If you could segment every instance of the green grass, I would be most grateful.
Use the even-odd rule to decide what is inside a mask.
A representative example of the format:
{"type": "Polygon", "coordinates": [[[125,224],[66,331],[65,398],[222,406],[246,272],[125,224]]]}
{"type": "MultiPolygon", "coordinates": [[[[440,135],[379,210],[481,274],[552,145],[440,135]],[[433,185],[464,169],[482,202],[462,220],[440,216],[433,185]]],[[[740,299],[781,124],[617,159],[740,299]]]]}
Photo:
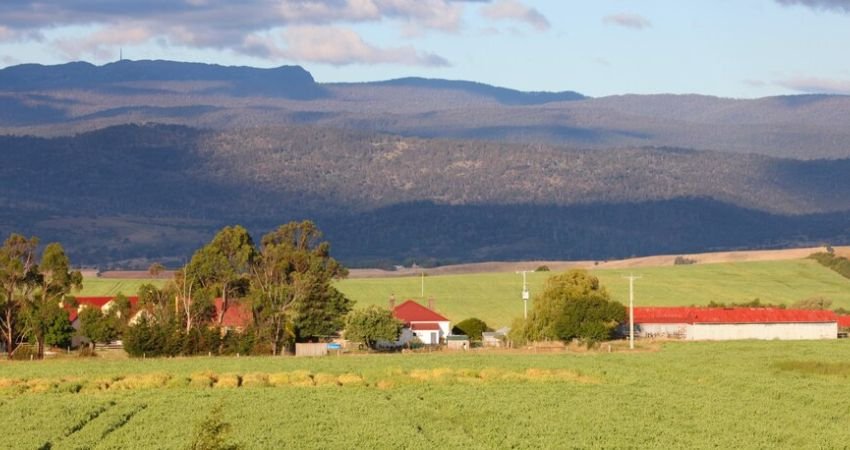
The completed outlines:
{"type": "Polygon", "coordinates": [[[248,448],[568,448],[577,447],[706,448],[844,448],[848,438],[846,393],[850,387],[850,341],[808,342],[766,341],[670,343],[657,352],[569,354],[467,353],[402,354],[307,358],[191,358],[108,361],[70,359],[39,362],[1,362],[0,372],[0,434],[10,448],[187,448],[195,429],[215,406],[222,406],[223,420],[232,426],[226,441],[248,448]],[[249,374],[280,374],[314,381],[263,387],[259,384],[234,387],[237,374],[247,381],[249,374]],[[577,374],[585,380],[547,376],[559,373],[577,374]],[[343,384],[319,380],[342,380],[343,376],[363,382],[343,384]],[[215,382],[194,383],[188,379],[219,379],[215,382]]]}
{"type": "Polygon", "coordinates": [[[113,296],[121,293],[127,296],[132,296],[136,295],[140,286],[147,283],[151,283],[159,287],[164,284],[164,280],[131,279],[93,278],[88,277],[83,280],[83,289],[79,292],[72,293],[77,296],[113,296]]]}
{"type": "MultiPolygon", "coordinates": [[[[788,304],[817,295],[833,300],[833,307],[850,308],[850,281],[811,260],[781,261],[710,264],[641,268],[630,270],[598,270],[592,271],[617,301],[628,303],[628,282],[623,277],[631,273],[643,277],[635,283],[636,304],[648,306],[705,305],[712,301],[725,303],[750,301],[758,297],[763,302],[788,304]]],[[[425,277],[425,299],[420,295],[421,277],[411,277],[347,279],[338,283],[338,288],[357,303],[358,307],[374,304],[386,306],[390,295],[395,294],[397,304],[409,297],[425,304],[430,296],[435,299],[437,309],[454,322],[477,316],[492,326],[510,325],[513,319],[522,316],[523,306],[520,296],[522,276],[514,273],[477,274],[436,276],[425,277]]],[[[114,295],[119,292],[134,296],[140,285],[151,280],[131,280],[86,278],[82,295],[114,295]]],[[[544,282],[553,272],[528,273],[531,296],[541,291],[544,282]]],[[[162,284],[162,280],[152,280],[156,284],[162,284]]]]}
{"type": "MultiPolygon", "coordinates": [[[[815,296],[830,298],[834,307],[850,308],[850,281],[811,260],[782,261],[733,263],[640,268],[632,270],[598,270],[592,271],[617,301],[628,303],[628,281],[622,278],[632,273],[643,278],[635,282],[635,304],[649,306],[704,305],[710,302],[742,302],[758,298],[763,302],[791,304],[795,301],[815,296]]],[[[522,277],[514,273],[479,274],[425,277],[425,299],[434,296],[437,309],[455,322],[474,316],[483,320],[491,326],[509,325],[514,318],[522,316],[523,306],[520,298],[522,277]]],[[[395,295],[397,303],[409,297],[422,302],[420,277],[352,279],[340,281],[338,287],[360,306],[372,304],[386,305],[391,294],[395,295]]],[[[544,282],[552,273],[529,273],[529,282],[532,295],[541,291],[544,282]]]]}

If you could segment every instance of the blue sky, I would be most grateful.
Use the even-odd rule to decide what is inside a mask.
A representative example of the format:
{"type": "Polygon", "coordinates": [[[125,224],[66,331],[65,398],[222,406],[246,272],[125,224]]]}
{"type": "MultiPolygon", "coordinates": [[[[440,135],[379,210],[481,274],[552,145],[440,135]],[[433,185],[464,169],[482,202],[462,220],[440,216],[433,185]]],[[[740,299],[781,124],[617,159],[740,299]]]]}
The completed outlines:
{"type": "Polygon", "coordinates": [[[283,0],[64,0],[55,2],[17,0],[0,2],[0,67],[29,62],[51,64],[84,59],[98,64],[116,60],[120,47],[128,59],[165,59],[266,67],[297,63],[310,70],[318,81],[362,81],[414,76],[473,80],[525,90],[574,90],[594,96],[634,93],[692,93],[747,98],[771,95],[820,92],[850,94],[850,60],[846,46],[850,41],[850,0],[283,0]]]}

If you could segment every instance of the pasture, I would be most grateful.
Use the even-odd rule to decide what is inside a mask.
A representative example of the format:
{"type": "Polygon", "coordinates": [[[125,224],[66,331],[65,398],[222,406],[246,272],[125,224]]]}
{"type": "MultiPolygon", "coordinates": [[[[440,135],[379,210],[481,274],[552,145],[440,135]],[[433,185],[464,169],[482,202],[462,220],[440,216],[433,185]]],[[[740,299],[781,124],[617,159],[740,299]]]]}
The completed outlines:
{"type": "MultiPolygon", "coordinates": [[[[710,302],[745,302],[758,298],[763,302],[788,304],[811,297],[820,296],[832,300],[834,307],[850,308],[850,281],[811,260],[799,260],[706,264],[635,268],[631,269],[599,269],[591,271],[609,291],[614,299],[628,304],[628,281],[622,278],[632,273],[643,278],[635,282],[636,305],[651,306],[704,305],[710,302]]],[[[456,322],[471,317],[478,317],[494,327],[510,325],[513,319],[522,316],[523,308],[521,299],[522,275],[511,272],[434,276],[426,276],[424,280],[424,299],[435,298],[437,310],[456,322]]],[[[360,306],[371,304],[387,305],[389,296],[394,294],[398,302],[410,298],[423,301],[421,277],[348,279],[340,282],[337,287],[360,306]]],[[[541,291],[545,281],[553,272],[528,273],[529,288],[532,295],[541,291]]]]}
{"type": "Polygon", "coordinates": [[[835,448],[847,445],[849,408],[845,394],[850,386],[850,341],[809,342],[704,342],[670,343],[634,352],[524,354],[515,352],[364,355],[313,359],[278,357],[121,360],[74,359],[0,363],[0,434],[9,448],[187,448],[195,430],[218,406],[221,419],[231,427],[224,440],[248,448],[535,448],[594,447],[739,448],[835,448]]]}
{"type": "MultiPolygon", "coordinates": [[[[850,308],[850,281],[811,260],[762,261],[634,268],[630,269],[598,269],[592,271],[609,291],[614,299],[626,304],[628,300],[628,282],[623,277],[631,273],[643,277],[635,283],[636,304],[646,306],[706,305],[710,302],[745,302],[758,298],[763,302],[791,304],[796,301],[817,296],[831,299],[834,307],[850,308]]],[[[509,326],[514,318],[522,317],[523,305],[520,299],[522,276],[511,272],[426,276],[424,280],[424,299],[422,294],[422,280],[419,276],[382,278],[354,278],[340,281],[336,286],[360,307],[372,304],[386,306],[390,295],[395,295],[397,304],[406,299],[414,299],[426,304],[429,297],[434,297],[436,309],[455,322],[471,317],[479,317],[493,327],[509,326]]],[[[135,295],[140,285],[149,281],[160,286],[164,280],[85,278],[81,296],[114,295],[122,291],[125,295],[135,295]]],[[[533,294],[540,292],[545,281],[553,272],[528,273],[529,290],[533,294]]]]}

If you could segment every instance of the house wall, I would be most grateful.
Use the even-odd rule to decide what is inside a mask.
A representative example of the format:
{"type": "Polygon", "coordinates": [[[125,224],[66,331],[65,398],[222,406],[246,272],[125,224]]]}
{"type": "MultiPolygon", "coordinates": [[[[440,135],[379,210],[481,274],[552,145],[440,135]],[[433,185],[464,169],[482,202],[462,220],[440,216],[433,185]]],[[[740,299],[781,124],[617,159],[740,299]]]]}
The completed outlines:
{"type": "Polygon", "coordinates": [[[442,336],[442,330],[420,330],[416,331],[413,331],[413,334],[420,339],[421,342],[426,345],[434,345],[439,344],[442,336]]]}
{"type": "Polygon", "coordinates": [[[742,340],[747,339],[770,340],[776,339],[781,340],[801,340],[836,339],[838,330],[836,321],[829,323],[801,323],[745,324],[692,324],[688,336],[688,340],[742,340]]]}

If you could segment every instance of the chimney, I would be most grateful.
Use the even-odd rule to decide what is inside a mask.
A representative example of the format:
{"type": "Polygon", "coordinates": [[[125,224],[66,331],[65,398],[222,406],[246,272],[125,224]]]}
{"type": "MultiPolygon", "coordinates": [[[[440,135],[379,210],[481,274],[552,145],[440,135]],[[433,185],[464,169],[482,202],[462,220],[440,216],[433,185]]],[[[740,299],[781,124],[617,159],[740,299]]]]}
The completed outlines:
{"type": "Polygon", "coordinates": [[[428,309],[433,310],[434,310],[435,302],[434,298],[433,297],[429,297],[428,302],[428,309]]]}
{"type": "Polygon", "coordinates": [[[391,311],[394,310],[395,306],[395,297],[392,293],[389,299],[389,308],[391,311]]]}

